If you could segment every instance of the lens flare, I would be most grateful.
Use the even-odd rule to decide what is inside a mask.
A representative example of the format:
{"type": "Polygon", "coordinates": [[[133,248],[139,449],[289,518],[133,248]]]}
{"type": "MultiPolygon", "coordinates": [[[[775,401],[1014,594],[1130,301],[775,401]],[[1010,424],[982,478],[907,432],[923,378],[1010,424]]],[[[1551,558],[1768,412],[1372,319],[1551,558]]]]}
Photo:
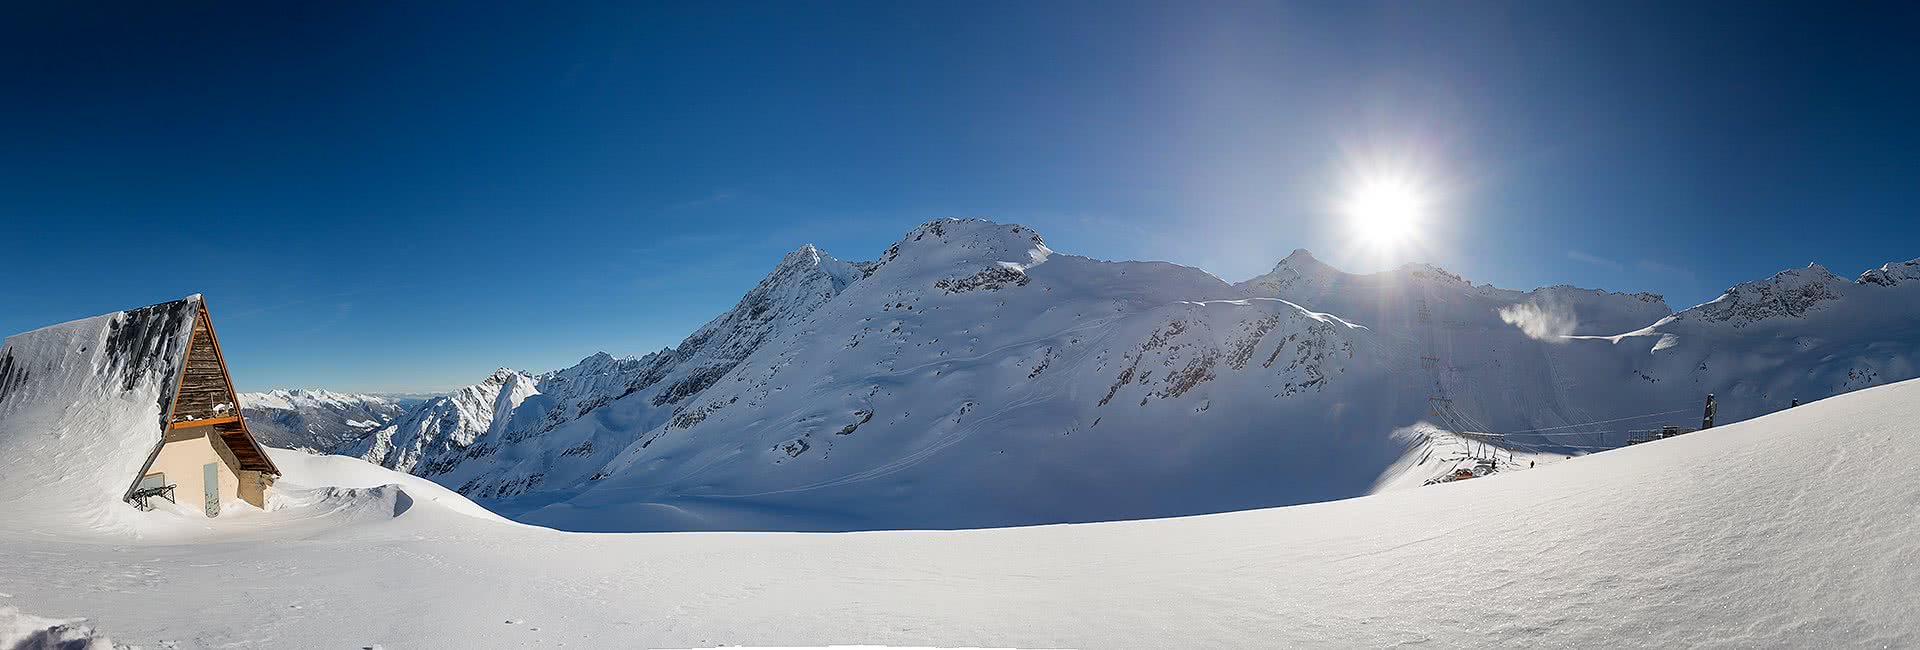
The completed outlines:
{"type": "Polygon", "coordinates": [[[1411,243],[1418,235],[1426,215],[1427,199],[1414,183],[1398,178],[1373,178],[1361,180],[1342,204],[1341,208],[1353,236],[1358,242],[1377,251],[1390,251],[1399,249],[1411,243]]]}

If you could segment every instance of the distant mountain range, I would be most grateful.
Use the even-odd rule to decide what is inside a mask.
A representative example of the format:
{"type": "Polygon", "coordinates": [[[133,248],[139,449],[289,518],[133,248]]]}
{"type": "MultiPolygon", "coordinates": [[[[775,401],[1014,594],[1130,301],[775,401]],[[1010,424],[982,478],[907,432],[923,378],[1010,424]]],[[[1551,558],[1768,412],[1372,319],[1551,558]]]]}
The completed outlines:
{"type": "Polygon", "coordinates": [[[1920,260],[1886,265],[1848,281],[1815,265],[1738,285],[1713,301],[1675,313],[1660,296],[1556,286],[1522,292],[1476,284],[1439,268],[1418,264],[1376,274],[1345,274],[1298,250],[1261,276],[1233,285],[1197,269],[1162,262],[1109,262],[1055,253],[1028,227],[944,218],[921,225],[870,262],[844,262],[808,245],[791,252],[735,306],[673,347],[635,358],[596,354],[567,369],[537,374],[502,368],[478,383],[412,406],[329,394],[275,392],[242,400],[315,449],[342,440],[337,451],[434,480],[522,521],[579,530],[952,528],[1154,517],[1321,501],[1419,482],[1473,460],[1460,453],[1463,432],[1507,462],[1618,447],[1643,428],[1698,423],[1705,394],[1717,394],[1720,423],[1743,419],[1831,395],[1920,375],[1920,260]]]}
{"type": "Polygon", "coordinates": [[[359,440],[373,431],[386,427],[413,407],[425,402],[424,398],[381,395],[339,393],[321,390],[296,390],[240,393],[239,398],[250,429],[262,442],[271,446],[329,452],[344,444],[359,440]]]}

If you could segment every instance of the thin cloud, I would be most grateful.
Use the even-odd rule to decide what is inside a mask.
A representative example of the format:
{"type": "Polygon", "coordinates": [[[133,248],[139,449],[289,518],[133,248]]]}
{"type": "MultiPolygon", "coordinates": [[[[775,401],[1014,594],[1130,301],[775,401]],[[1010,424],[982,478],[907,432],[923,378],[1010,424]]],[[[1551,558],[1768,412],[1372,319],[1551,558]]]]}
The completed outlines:
{"type": "Polygon", "coordinates": [[[1697,278],[1697,274],[1689,269],[1650,259],[1641,259],[1634,264],[1639,270],[1651,273],[1678,277],[1692,282],[1697,278]]]}
{"type": "Polygon", "coordinates": [[[1581,262],[1615,271],[1621,271],[1625,269],[1625,265],[1620,262],[1576,250],[1569,250],[1566,255],[1571,259],[1581,262]]]}

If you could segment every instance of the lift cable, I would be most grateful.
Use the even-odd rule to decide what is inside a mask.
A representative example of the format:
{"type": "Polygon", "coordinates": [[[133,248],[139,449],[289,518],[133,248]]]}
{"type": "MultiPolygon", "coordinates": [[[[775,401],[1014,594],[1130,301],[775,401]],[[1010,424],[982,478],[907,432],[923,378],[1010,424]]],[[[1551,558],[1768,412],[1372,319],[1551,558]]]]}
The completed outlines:
{"type": "Polygon", "coordinates": [[[1504,433],[1528,433],[1550,431],[1623,421],[1677,414],[1696,410],[1692,408],[1683,408],[1670,411],[1588,422],[1533,429],[1510,431],[1504,433]]]}

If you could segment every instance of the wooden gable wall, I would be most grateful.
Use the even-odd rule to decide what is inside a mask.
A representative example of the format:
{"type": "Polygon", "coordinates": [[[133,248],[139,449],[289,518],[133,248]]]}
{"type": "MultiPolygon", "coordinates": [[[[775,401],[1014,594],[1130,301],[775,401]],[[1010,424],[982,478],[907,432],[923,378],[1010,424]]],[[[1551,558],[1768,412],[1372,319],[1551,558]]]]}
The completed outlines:
{"type": "Polygon", "coordinates": [[[237,396],[232,388],[217,346],[211,334],[208,316],[203,310],[196,318],[186,364],[182,374],[175,400],[172,421],[176,423],[239,416],[237,396]]]}
{"type": "Polygon", "coordinates": [[[203,304],[196,316],[186,361],[181,374],[173,405],[170,428],[213,426],[239,463],[239,469],[279,474],[245,426],[236,392],[233,388],[209,315],[203,304]]]}

